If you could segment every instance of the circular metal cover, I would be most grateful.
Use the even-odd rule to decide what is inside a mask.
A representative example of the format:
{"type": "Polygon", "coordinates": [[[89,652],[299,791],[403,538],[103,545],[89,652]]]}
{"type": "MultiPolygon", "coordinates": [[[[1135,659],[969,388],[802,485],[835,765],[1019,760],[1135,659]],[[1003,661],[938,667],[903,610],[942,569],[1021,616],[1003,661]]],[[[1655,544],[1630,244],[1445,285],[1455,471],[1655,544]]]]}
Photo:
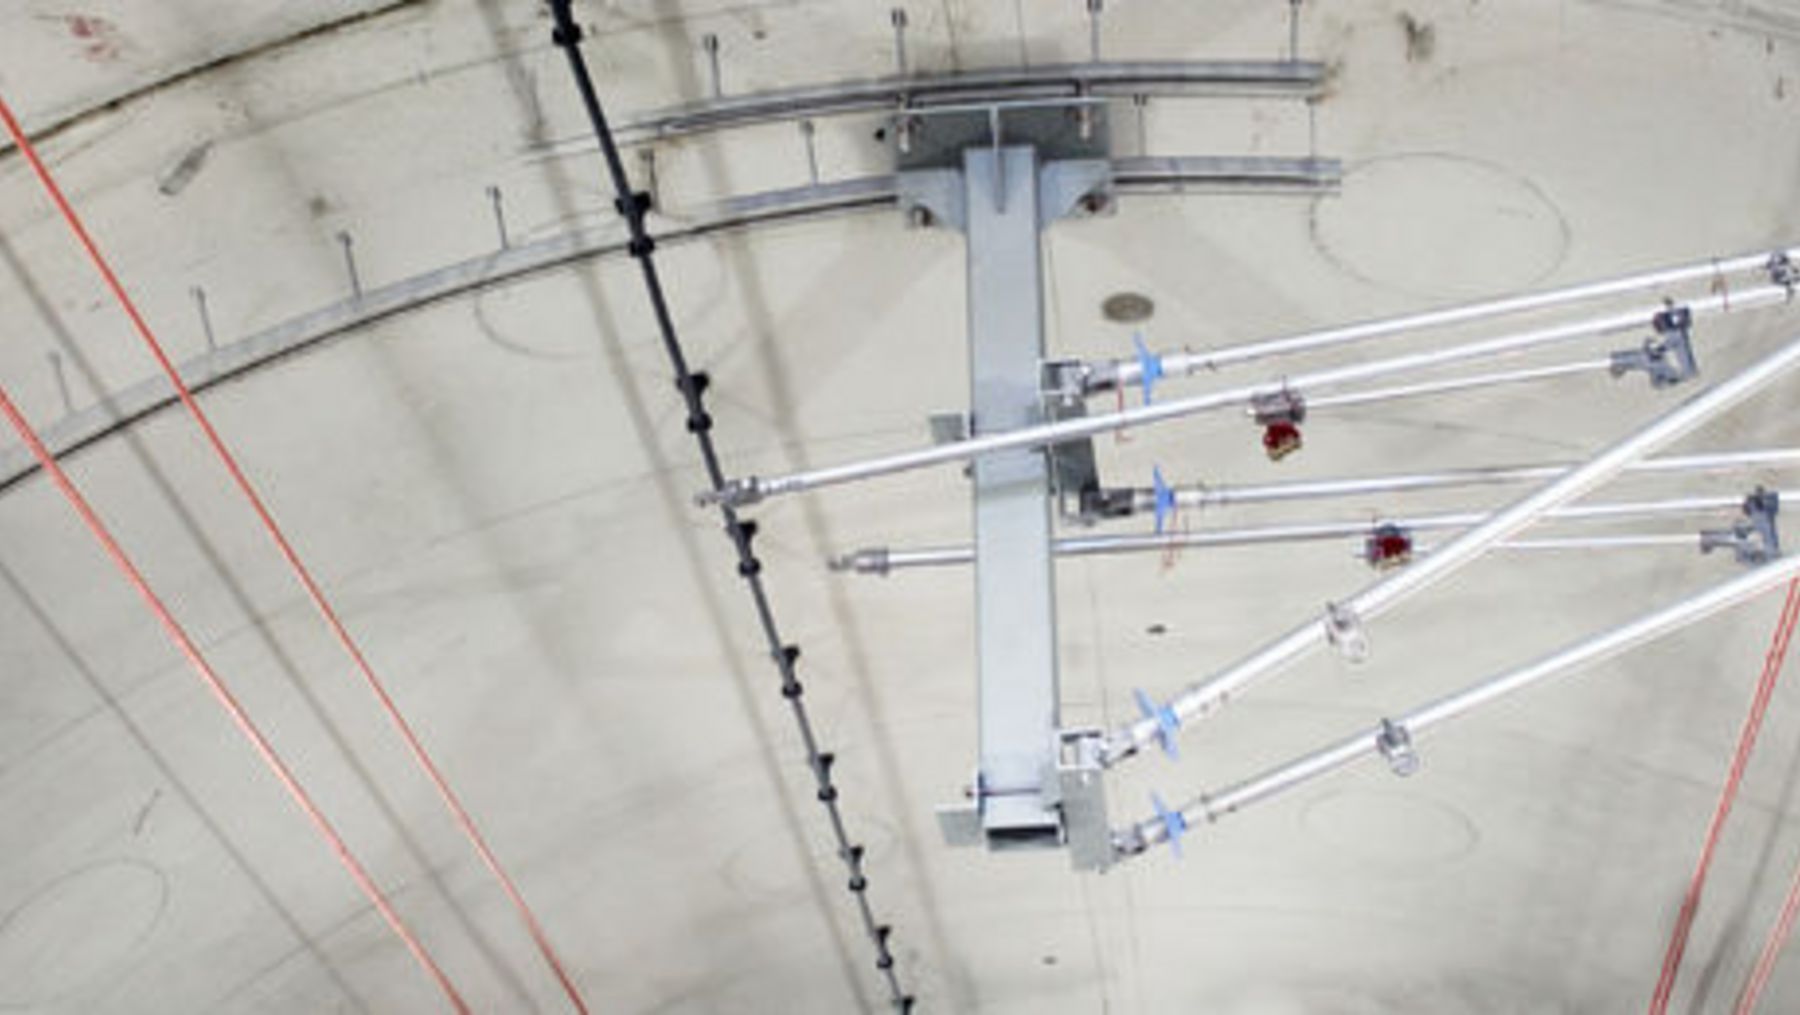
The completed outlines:
{"type": "Polygon", "coordinates": [[[1142,294],[1133,292],[1120,292],[1107,297],[1101,305],[1102,314],[1107,320],[1119,323],[1136,323],[1149,319],[1154,311],[1154,302],[1148,297],[1142,294]]]}

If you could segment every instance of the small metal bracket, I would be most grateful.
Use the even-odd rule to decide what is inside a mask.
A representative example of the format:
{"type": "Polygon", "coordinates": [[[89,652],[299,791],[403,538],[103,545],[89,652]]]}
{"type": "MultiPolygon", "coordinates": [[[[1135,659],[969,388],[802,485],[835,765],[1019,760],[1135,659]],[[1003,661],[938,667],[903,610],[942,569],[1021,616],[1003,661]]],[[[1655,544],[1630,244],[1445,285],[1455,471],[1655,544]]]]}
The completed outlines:
{"type": "Polygon", "coordinates": [[[1113,214],[1117,211],[1112,191],[1112,162],[1107,159],[1060,159],[1045,163],[1039,170],[1039,225],[1044,226],[1063,218],[1082,217],[1113,214]]]}
{"type": "Polygon", "coordinates": [[[959,412],[934,413],[927,418],[933,445],[939,445],[962,442],[968,439],[972,430],[972,422],[969,414],[959,412]]]}
{"type": "MultiPolygon", "coordinates": [[[[1085,513],[1092,497],[1100,490],[1097,461],[1092,438],[1081,438],[1052,445],[1048,450],[1051,467],[1051,484],[1066,516],[1072,509],[1083,521],[1092,521],[1085,513]]],[[[1079,359],[1045,361],[1042,365],[1041,386],[1044,416],[1051,420],[1062,420],[1087,416],[1086,400],[1083,395],[1087,365],[1079,359]]]]}
{"type": "Polygon", "coordinates": [[[902,173],[922,169],[955,169],[961,167],[965,149],[1007,145],[1035,147],[1042,164],[1065,160],[1105,160],[1110,156],[1104,100],[1077,97],[929,107],[901,107],[889,125],[889,135],[894,141],[897,167],[902,173]]]}
{"type": "Polygon", "coordinates": [[[896,198],[905,222],[915,228],[939,226],[962,230],[966,224],[965,196],[961,173],[955,169],[927,168],[900,172],[896,177],[896,198]]]}
{"type": "Polygon", "coordinates": [[[1633,371],[1646,372],[1654,388],[1670,387],[1695,377],[1699,371],[1691,341],[1692,317],[1689,307],[1670,304],[1667,308],[1655,314],[1651,322],[1657,335],[1645,340],[1640,348],[1615,351],[1611,356],[1610,373],[1616,378],[1633,371]]]}
{"type": "Polygon", "coordinates": [[[1396,723],[1389,719],[1383,719],[1376,740],[1377,748],[1396,776],[1407,777],[1417,772],[1421,763],[1409,732],[1405,726],[1396,723]]]}
{"type": "Polygon", "coordinates": [[[1265,452],[1272,461],[1279,461],[1302,448],[1303,440],[1299,425],[1306,418],[1306,405],[1300,393],[1284,386],[1281,390],[1253,395],[1250,401],[1250,411],[1255,422],[1264,428],[1262,441],[1265,452]]]}
{"type": "Polygon", "coordinates": [[[1101,759],[1106,734],[1098,728],[1085,727],[1059,730],[1055,786],[1059,786],[1064,839],[1069,850],[1071,866],[1078,870],[1104,869],[1113,859],[1112,833],[1107,821],[1104,769],[1101,759]]]}
{"type": "Polygon", "coordinates": [[[1410,563],[1414,549],[1414,541],[1410,532],[1401,526],[1391,523],[1385,523],[1375,527],[1366,538],[1364,544],[1364,559],[1372,568],[1383,571],[1395,569],[1410,563]]]}
{"type": "Polygon", "coordinates": [[[1785,249],[1772,253],[1766,266],[1771,282],[1786,289],[1789,301],[1793,299],[1797,287],[1800,287],[1800,266],[1796,266],[1785,249]]]}
{"type": "Polygon", "coordinates": [[[1360,664],[1366,661],[1370,654],[1370,644],[1360,617],[1350,605],[1328,602],[1324,621],[1327,640],[1343,659],[1352,664],[1360,664]]]}
{"type": "Polygon", "coordinates": [[[1700,548],[1703,554],[1722,549],[1730,549],[1738,563],[1752,566],[1764,564],[1781,556],[1780,538],[1776,520],[1779,509],[1779,493],[1759,486],[1743,501],[1741,518],[1726,529],[1702,530],[1700,534],[1700,548]]]}

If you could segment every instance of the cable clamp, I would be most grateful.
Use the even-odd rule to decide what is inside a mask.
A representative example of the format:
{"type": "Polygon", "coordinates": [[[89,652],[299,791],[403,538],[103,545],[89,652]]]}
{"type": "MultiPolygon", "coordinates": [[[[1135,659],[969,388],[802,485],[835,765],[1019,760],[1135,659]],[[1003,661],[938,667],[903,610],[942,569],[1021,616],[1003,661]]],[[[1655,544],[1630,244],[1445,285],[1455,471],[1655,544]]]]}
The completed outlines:
{"type": "Polygon", "coordinates": [[[1306,418],[1306,404],[1300,393],[1284,385],[1280,390],[1253,395],[1250,401],[1250,411],[1256,424],[1264,428],[1262,442],[1265,452],[1271,461],[1279,461],[1302,448],[1303,440],[1299,426],[1306,418]]]}
{"type": "Polygon", "coordinates": [[[1793,262],[1786,249],[1772,253],[1765,267],[1772,283],[1785,288],[1789,301],[1793,299],[1797,287],[1800,287],[1800,267],[1793,262]]]}
{"type": "Polygon", "coordinates": [[[1163,358],[1149,350],[1144,343],[1141,332],[1134,332],[1132,339],[1134,352],[1140,371],[1139,378],[1144,406],[1151,404],[1155,383],[1165,375],[1163,358]]]}
{"type": "Polygon", "coordinates": [[[1159,467],[1153,467],[1152,482],[1153,511],[1154,515],[1154,532],[1159,535],[1164,532],[1168,521],[1173,518],[1177,510],[1177,498],[1174,489],[1167,484],[1159,467]]]}
{"type": "Polygon", "coordinates": [[[1710,553],[1716,550],[1729,549],[1738,563],[1751,566],[1764,564],[1781,556],[1780,538],[1776,520],[1779,510],[1779,493],[1759,486],[1743,500],[1742,516],[1728,528],[1700,531],[1700,548],[1702,553],[1710,553]]]}
{"type": "Polygon", "coordinates": [[[1369,641],[1360,617],[1351,605],[1328,602],[1324,621],[1327,640],[1343,659],[1352,664],[1360,664],[1366,661],[1370,654],[1369,641]]]}
{"type": "Polygon", "coordinates": [[[1377,748],[1396,776],[1407,777],[1417,772],[1421,764],[1410,734],[1405,726],[1384,718],[1376,740],[1377,748]]]}
{"type": "Polygon", "coordinates": [[[1644,341],[1641,347],[1612,352],[1609,371],[1616,378],[1633,371],[1643,371],[1648,375],[1653,388],[1671,387],[1697,376],[1699,369],[1691,343],[1692,315],[1688,307],[1671,303],[1652,317],[1652,325],[1656,334],[1644,341]]]}
{"type": "Polygon", "coordinates": [[[1134,688],[1133,693],[1136,704],[1143,718],[1153,720],[1156,726],[1156,737],[1166,755],[1172,759],[1179,759],[1179,754],[1176,743],[1180,725],[1180,719],[1171,706],[1155,704],[1143,690],[1134,688]]]}

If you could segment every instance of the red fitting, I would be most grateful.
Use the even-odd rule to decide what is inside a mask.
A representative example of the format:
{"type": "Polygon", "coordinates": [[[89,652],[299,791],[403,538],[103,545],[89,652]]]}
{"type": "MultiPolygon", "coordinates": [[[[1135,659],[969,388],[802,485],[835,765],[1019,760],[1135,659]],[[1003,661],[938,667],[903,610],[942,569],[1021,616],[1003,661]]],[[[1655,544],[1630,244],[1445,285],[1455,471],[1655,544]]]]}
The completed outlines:
{"type": "Polygon", "coordinates": [[[1365,542],[1365,559],[1373,567],[1379,570],[1388,570],[1402,566],[1410,562],[1413,550],[1413,540],[1404,530],[1394,525],[1383,525],[1374,530],[1365,542]]]}
{"type": "Polygon", "coordinates": [[[1287,421],[1274,421],[1266,425],[1262,440],[1264,449],[1270,461],[1279,461],[1302,448],[1303,444],[1301,431],[1295,423],[1287,421]]]}

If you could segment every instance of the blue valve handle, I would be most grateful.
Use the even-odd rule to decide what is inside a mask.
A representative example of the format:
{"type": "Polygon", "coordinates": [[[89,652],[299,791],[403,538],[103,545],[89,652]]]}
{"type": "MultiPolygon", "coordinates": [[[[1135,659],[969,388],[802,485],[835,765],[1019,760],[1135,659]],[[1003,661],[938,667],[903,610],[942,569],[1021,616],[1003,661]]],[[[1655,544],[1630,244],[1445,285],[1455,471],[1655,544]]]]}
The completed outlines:
{"type": "Polygon", "coordinates": [[[1142,388],[1143,404],[1151,404],[1155,382],[1165,376],[1162,357],[1150,351],[1144,343],[1140,333],[1134,333],[1132,340],[1137,360],[1140,367],[1140,383],[1142,388]]]}
{"type": "Polygon", "coordinates": [[[1159,795],[1151,792],[1151,801],[1157,817],[1162,824],[1166,834],[1166,839],[1174,856],[1179,860],[1182,856],[1181,838],[1190,828],[1182,812],[1170,810],[1159,795]]]}
{"type": "Polygon", "coordinates": [[[1174,490],[1166,483],[1159,467],[1153,467],[1154,523],[1154,532],[1159,535],[1164,532],[1167,520],[1173,516],[1176,510],[1176,496],[1174,490]]]}
{"type": "Polygon", "coordinates": [[[1142,689],[1134,689],[1133,694],[1140,712],[1144,717],[1154,719],[1158,727],[1157,736],[1164,752],[1172,759],[1178,759],[1179,755],[1176,745],[1176,739],[1181,721],[1172,708],[1166,705],[1156,705],[1142,689]]]}

